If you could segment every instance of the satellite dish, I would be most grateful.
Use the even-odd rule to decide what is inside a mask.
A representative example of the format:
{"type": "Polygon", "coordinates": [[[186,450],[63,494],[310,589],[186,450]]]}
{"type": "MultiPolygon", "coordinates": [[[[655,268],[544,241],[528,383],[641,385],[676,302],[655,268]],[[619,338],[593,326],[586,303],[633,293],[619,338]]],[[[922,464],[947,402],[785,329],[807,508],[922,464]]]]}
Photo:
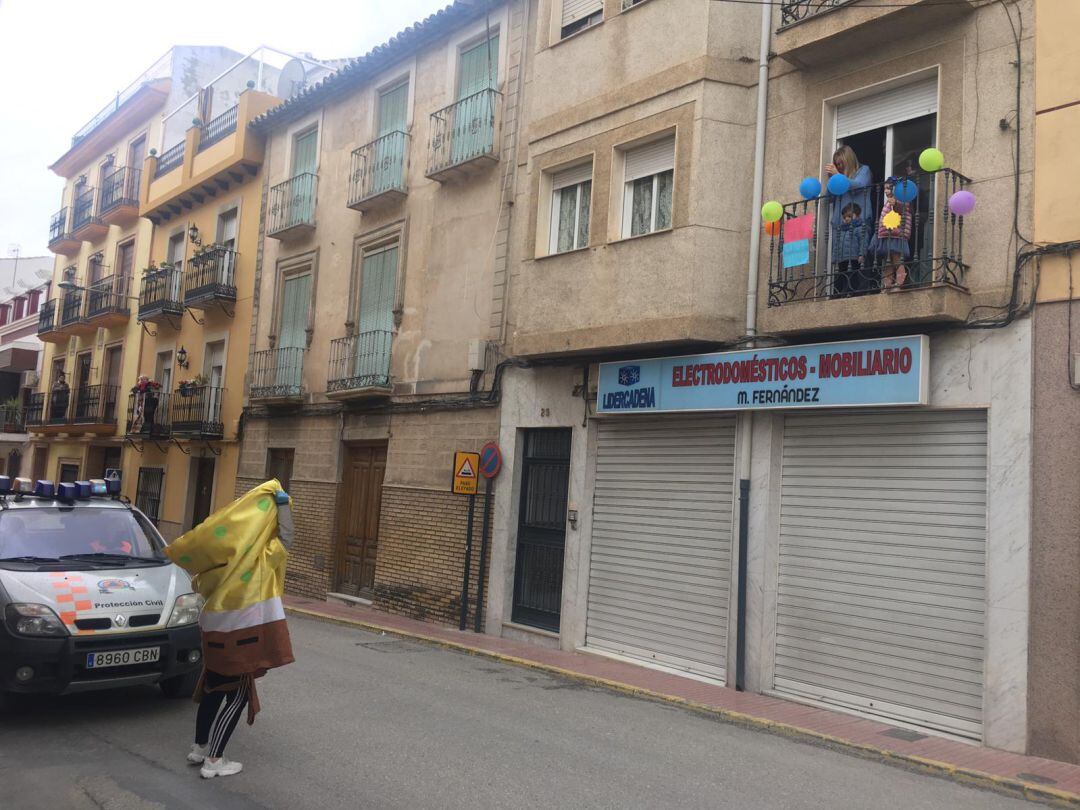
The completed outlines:
{"type": "Polygon", "coordinates": [[[278,77],[276,95],[283,99],[289,99],[297,95],[305,89],[307,85],[306,71],[304,63],[300,59],[292,58],[284,65],[278,77]]]}

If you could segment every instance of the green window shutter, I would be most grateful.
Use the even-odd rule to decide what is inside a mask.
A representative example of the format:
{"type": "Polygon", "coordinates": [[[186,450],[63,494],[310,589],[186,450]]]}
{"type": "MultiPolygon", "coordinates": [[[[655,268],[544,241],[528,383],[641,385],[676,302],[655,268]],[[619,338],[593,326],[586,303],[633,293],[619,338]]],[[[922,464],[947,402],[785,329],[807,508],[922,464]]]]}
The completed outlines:
{"type": "Polygon", "coordinates": [[[293,156],[293,176],[305,173],[315,173],[316,167],[316,149],[318,133],[317,129],[313,129],[297,136],[294,143],[293,156]]]}
{"type": "Polygon", "coordinates": [[[376,330],[390,332],[393,328],[393,311],[399,248],[396,245],[364,256],[361,268],[361,285],[359,307],[358,332],[366,332],[376,330]]]}
{"type": "Polygon", "coordinates": [[[304,347],[306,343],[306,330],[312,283],[311,274],[304,274],[287,278],[283,285],[281,325],[279,347],[304,347]]]}
{"type": "Polygon", "coordinates": [[[379,99],[378,122],[378,136],[382,136],[390,132],[406,130],[407,118],[407,109],[409,85],[405,82],[394,88],[380,94],[379,99]]]}
{"type": "Polygon", "coordinates": [[[461,52],[459,60],[458,81],[458,100],[463,99],[484,89],[497,87],[497,83],[499,36],[495,35],[489,39],[461,52]]]}

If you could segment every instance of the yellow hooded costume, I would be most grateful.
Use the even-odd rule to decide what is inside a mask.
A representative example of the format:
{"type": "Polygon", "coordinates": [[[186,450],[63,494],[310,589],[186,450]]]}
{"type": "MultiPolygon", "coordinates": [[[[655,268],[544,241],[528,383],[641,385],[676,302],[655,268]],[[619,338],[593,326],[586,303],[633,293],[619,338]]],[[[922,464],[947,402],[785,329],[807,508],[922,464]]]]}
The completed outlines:
{"type": "Polygon", "coordinates": [[[206,601],[200,618],[205,669],[224,675],[255,679],[271,669],[294,661],[282,600],[287,552],[279,537],[277,498],[288,499],[278,481],[271,480],[256,487],[240,498],[209,516],[206,520],[166,547],[166,554],[193,577],[193,587],[206,601]]]}

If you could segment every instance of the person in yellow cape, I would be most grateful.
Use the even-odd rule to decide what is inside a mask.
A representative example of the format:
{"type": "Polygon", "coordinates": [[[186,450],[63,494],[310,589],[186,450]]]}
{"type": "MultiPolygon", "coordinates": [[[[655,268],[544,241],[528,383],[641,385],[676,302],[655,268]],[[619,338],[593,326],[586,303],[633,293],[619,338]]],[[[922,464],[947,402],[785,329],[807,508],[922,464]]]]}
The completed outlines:
{"type": "Polygon", "coordinates": [[[193,577],[193,586],[205,601],[200,618],[204,671],[194,698],[199,703],[195,741],[186,759],[200,765],[203,778],[239,774],[242,764],[224,758],[224,750],[246,706],[249,726],[260,708],[254,681],[271,669],[294,661],[282,600],[287,552],[294,536],[289,498],[276,479],[259,485],[168,545],[165,553],[193,577]]]}

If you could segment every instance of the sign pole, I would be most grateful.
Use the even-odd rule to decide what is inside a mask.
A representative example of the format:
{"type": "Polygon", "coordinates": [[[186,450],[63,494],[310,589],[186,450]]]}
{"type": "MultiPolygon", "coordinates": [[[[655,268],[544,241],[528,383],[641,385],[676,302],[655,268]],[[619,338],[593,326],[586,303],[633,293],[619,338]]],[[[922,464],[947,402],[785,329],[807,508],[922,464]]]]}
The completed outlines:
{"type": "Polygon", "coordinates": [[[473,546],[473,525],[475,502],[475,494],[470,494],[468,504],[464,569],[461,598],[459,625],[459,630],[464,631],[467,625],[469,584],[471,562],[471,557],[473,546]]]}
{"type": "Polygon", "coordinates": [[[493,484],[491,477],[486,477],[484,495],[484,505],[482,521],[480,557],[479,561],[478,580],[474,624],[474,632],[479,633],[481,632],[485,584],[485,574],[489,540],[489,523],[493,484]]]}

